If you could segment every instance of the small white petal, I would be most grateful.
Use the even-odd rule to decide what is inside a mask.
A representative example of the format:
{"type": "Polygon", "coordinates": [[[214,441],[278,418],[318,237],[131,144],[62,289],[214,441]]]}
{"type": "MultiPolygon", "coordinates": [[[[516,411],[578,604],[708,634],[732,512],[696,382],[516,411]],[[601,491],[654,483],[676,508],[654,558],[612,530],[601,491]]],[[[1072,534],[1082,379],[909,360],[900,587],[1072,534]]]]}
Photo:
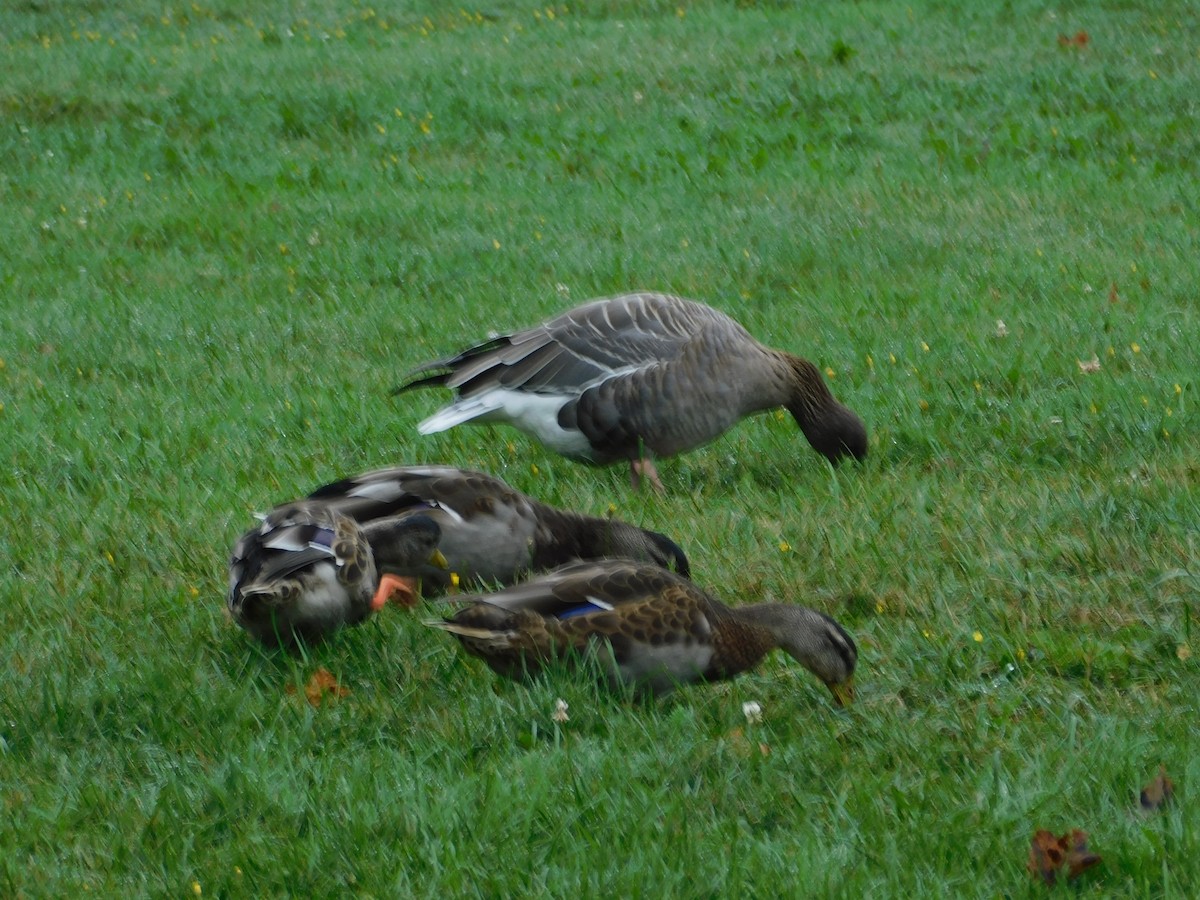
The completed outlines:
{"type": "Polygon", "coordinates": [[[551,718],[558,723],[564,723],[569,720],[568,709],[568,703],[560,697],[555,701],[555,708],[551,718]]]}

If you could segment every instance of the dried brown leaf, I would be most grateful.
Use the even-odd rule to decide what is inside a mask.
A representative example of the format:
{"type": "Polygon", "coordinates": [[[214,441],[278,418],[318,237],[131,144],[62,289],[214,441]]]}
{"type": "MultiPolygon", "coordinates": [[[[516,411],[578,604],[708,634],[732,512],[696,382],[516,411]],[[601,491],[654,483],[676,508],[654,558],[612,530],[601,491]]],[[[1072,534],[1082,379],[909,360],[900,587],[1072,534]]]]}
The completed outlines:
{"type": "Polygon", "coordinates": [[[1055,884],[1065,863],[1067,870],[1067,879],[1073,879],[1101,862],[1101,856],[1090,851],[1087,832],[1077,829],[1058,837],[1043,829],[1036,832],[1032,841],[1027,866],[1028,872],[1048,885],[1055,884]]]}
{"type": "Polygon", "coordinates": [[[1101,859],[1100,855],[1091,852],[1088,847],[1088,837],[1087,832],[1077,829],[1073,829],[1069,836],[1065,835],[1060,840],[1067,843],[1066,861],[1068,868],[1068,879],[1075,879],[1085,871],[1100,863],[1101,859]]]}
{"type": "Polygon", "coordinates": [[[1042,829],[1036,832],[1032,839],[1027,868],[1035,878],[1039,878],[1049,885],[1056,883],[1058,871],[1062,864],[1065,854],[1056,837],[1049,831],[1042,829]]]}
{"type": "Polygon", "coordinates": [[[756,751],[763,757],[769,756],[771,752],[770,746],[763,742],[753,743],[746,737],[742,727],[736,727],[727,734],[734,752],[743,757],[749,757],[756,751]]]}
{"type": "Polygon", "coordinates": [[[1075,35],[1071,36],[1061,33],[1057,37],[1058,45],[1065,47],[1072,47],[1083,48],[1088,46],[1090,42],[1090,35],[1084,30],[1080,30],[1075,35]]]}
{"type": "Polygon", "coordinates": [[[1174,794],[1174,785],[1172,781],[1166,774],[1165,766],[1160,765],[1158,775],[1140,792],[1140,803],[1143,809],[1150,811],[1155,811],[1159,809],[1171,800],[1174,794]]]}
{"type": "MultiPolygon", "coordinates": [[[[304,691],[307,700],[313,707],[319,707],[327,696],[336,699],[350,694],[349,689],[340,685],[335,677],[325,667],[320,667],[312,675],[306,685],[304,691]]],[[[295,685],[288,684],[285,689],[288,694],[296,694],[295,685]]]]}

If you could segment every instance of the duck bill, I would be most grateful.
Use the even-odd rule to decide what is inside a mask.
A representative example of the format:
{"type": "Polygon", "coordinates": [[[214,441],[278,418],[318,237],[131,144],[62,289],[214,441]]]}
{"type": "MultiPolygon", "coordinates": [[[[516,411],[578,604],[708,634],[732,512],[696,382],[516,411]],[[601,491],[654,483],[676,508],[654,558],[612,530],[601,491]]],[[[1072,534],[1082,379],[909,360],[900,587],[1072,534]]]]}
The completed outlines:
{"type": "Polygon", "coordinates": [[[437,568],[443,570],[450,570],[449,562],[439,549],[435,548],[427,561],[437,568]]]}
{"type": "Polygon", "coordinates": [[[841,683],[832,683],[827,685],[831,692],[836,706],[843,707],[850,705],[854,700],[855,692],[853,679],[852,677],[841,683]]]}

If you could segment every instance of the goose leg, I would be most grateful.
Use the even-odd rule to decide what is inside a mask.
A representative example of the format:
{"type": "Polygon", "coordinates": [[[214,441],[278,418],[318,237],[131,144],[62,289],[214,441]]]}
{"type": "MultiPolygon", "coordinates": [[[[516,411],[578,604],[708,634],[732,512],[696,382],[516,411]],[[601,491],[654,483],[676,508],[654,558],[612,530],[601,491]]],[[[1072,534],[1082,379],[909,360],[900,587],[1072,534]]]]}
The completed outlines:
{"type": "Polygon", "coordinates": [[[654,490],[659,494],[665,494],[665,489],[659,477],[653,462],[649,457],[644,457],[630,461],[630,471],[631,483],[634,489],[640,489],[642,477],[646,478],[654,490]]]}
{"type": "Polygon", "coordinates": [[[410,577],[404,577],[388,574],[383,574],[380,579],[379,586],[371,602],[371,607],[374,612],[382,609],[391,599],[404,608],[412,608],[417,604],[419,597],[417,591],[417,579],[410,577]]]}

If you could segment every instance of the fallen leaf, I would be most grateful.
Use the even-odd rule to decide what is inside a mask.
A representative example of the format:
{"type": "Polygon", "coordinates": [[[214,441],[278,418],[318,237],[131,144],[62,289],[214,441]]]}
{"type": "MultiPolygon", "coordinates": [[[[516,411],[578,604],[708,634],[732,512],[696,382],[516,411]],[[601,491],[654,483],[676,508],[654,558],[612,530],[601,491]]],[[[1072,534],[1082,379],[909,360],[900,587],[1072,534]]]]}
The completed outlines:
{"type": "Polygon", "coordinates": [[[1085,361],[1077,359],[1077,363],[1081,372],[1087,374],[1097,372],[1101,369],[1101,365],[1097,355],[1095,355],[1089,360],[1085,361]]]}
{"type": "Polygon", "coordinates": [[[1116,282],[1112,282],[1109,289],[1108,298],[1109,302],[1113,304],[1118,303],[1120,299],[1116,282]]]}
{"type": "Polygon", "coordinates": [[[1032,841],[1027,866],[1028,872],[1048,885],[1056,883],[1063,865],[1067,865],[1067,879],[1073,879],[1101,862],[1101,856],[1088,850],[1088,833],[1077,828],[1059,837],[1043,829],[1036,832],[1032,841]]]}
{"type": "Polygon", "coordinates": [[[1158,810],[1172,799],[1174,792],[1174,785],[1172,781],[1166,774],[1165,765],[1160,765],[1158,775],[1140,792],[1140,803],[1143,809],[1150,811],[1158,810]]]}
{"type": "Polygon", "coordinates": [[[1060,33],[1057,38],[1059,46],[1085,48],[1090,42],[1090,35],[1084,30],[1080,30],[1073,36],[1060,33]]]}
{"type": "Polygon", "coordinates": [[[764,742],[758,742],[756,747],[747,739],[741,727],[735,727],[727,735],[735,752],[740,756],[748,757],[756,750],[763,757],[769,756],[771,752],[770,746],[764,742]]]}
{"type": "Polygon", "coordinates": [[[1075,828],[1070,834],[1070,842],[1066,857],[1068,868],[1068,879],[1075,879],[1085,871],[1100,863],[1101,859],[1100,855],[1091,852],[1088,847],[1088,836],[1086,832],[1075,828]]]}
{"type": "Polygon", "coordinates": [[[1027,868],[1034,877],[1039,877],[1047,884],[1051,885],[1056,882],[1058,871],[1062,864],[1064,857],[1064,853],[1057,838],[1050,832],[1046,830],[1038,830],[1035,834],[1031,844],[1027,868]]]}
{"type": "MultiPolygon", "coordinates": [[[[307,700],[314,707],[319,707],[325,697],[339,698],[348,695],[351,691],[339,684],[336,678],[325,667],[320,667],[313,673],[305,687],[304,692],[307,700]]],[[[288,694],[295,694],[296,690],[294,685],[290,684],[285,687],[288,694]]]]}

